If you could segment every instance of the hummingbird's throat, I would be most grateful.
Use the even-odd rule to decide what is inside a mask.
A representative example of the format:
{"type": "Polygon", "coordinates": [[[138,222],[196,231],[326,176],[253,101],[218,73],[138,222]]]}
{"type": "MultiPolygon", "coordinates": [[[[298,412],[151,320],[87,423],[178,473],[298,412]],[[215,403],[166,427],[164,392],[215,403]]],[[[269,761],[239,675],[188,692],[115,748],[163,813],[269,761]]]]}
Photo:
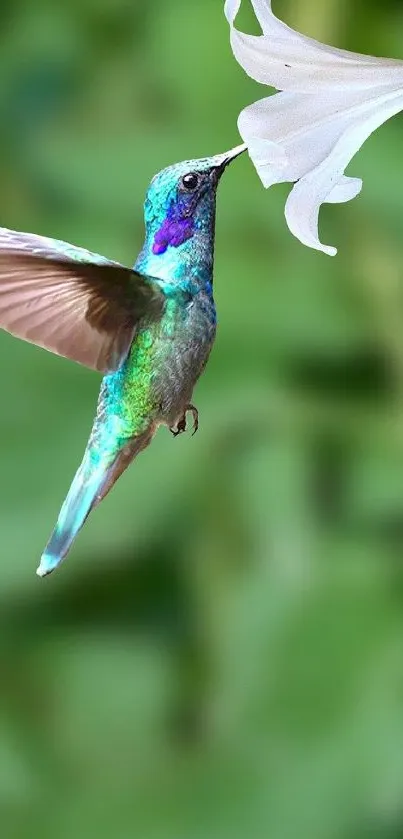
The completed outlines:
{"type": "Polygon", "coordinates": [[[178,221],[171,221],[167,218],[159,229],[155,234],[152,249],[153,254],[158,255],[165,253],[169,246],[177,247],[193,236],[194,230],[194,226],[193,219],[185,219],[178,221]]]}
{"type": "Polygon", "coordinates": [[[194,208],[189,206],[189,203],[183,206],[180,202],[176,202],[171,205],[161,227],[155,232],[152,248],[153,254],[158,255],[165,253],[168,247],[178,247],[193,236],[195,229],[195,224],[193,212],[194,208]]]}

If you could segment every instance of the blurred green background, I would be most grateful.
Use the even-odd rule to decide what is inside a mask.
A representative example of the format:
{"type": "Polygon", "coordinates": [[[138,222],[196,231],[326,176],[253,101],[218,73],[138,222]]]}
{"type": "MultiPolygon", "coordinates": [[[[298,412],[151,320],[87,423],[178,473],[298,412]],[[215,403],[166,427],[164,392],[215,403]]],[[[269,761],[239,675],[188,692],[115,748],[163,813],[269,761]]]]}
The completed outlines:
{"type": "MultiPolygon", "coordinates": [[[[403,123],[398,117],[370,139],[349,170],[365,179],[362,196],[350,204],[322,209],[322,240],[339,246],[335,260],[305,249],[288,233],[283,216],[286,187],[264,192],[249,161],[242,158],[225,174],[219,193],[215,282],[220,327],[215,349],[194,397],[202,419],[199,434],[174,440],[164,429],[90,518],[61,571],[41,583],[33,572],[86,444],[100,382],[96,374],[1,334],[0,643],[0,836],[10,839],[396,839],[403,836],[403,374],[403,123]]],[[[239,142],[235,121],[241,108],[267,92],[245,76],[232,57],[220,0],[3,0],[0,37],[0,204],[2,225],[66,239],[130,264],[143,242],[142,200],[154,172],[176,160],[221,152],[239,142]]],[[[402,0],[276,0],[277,13],[307,33],[347,48],[402,58],[402,0]]],[[[238,23],[256,33],[256,23],[246,7],[238,23]]]]}

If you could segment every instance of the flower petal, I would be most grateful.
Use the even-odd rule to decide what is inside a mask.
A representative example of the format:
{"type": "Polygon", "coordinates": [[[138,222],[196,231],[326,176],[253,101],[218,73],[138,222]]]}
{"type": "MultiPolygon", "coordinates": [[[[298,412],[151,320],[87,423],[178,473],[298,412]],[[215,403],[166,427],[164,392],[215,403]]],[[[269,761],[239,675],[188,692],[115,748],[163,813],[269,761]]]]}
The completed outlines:
{"type": "Polygon", "coordinates": [[[250,105],[240,113],[238,126],[260,178],[266,187],[278,182],[295,182],[285,208],[286,219],[291,232],[304,244],[333,255],[336,249],[321,244],[318,234],[318,217],[321,203],[339,203],[353,199],[361,191],[362,181],[344,176],[345,168],[367,138],[385,121],[403,109],[403,62],[353,53],[323,44],[293,30],[273,14],[270,0],[250,0],[263,31],[262,36],[250,36],[233,27],[242,0],[226,0],[225,12],[231,28],[231,44],[236,57],[247,73],[258,81],[278,88],[281,92],[250,105]]]}
{"type": "Polygon", "coordinates": [[[265,186],[278,182],[296,181],[318,166],[328,156],[343,133],[352,125],[367,118],[367,114],[384,107],[391,112],[382,118],[381,123],[399,110],[398,102],[400,91],[377,88],[363,100],[362,91],[333,91],[331,96],[321,93],[316,96],[297,93],[282,92],[258,101],[242,110],[238,120],[238,128],[243,139],[247,143],[252,160],[265,186]],[[276,166],[269,172],[273,162],[272,145],[282,149],[286,164],[282,163],[281,168],[276,166]],[[268,153],[265,159],[265,147],[268,153]],[[255,155],[255,148],[260,149],[255,155]]]}
{"type": "Polygon", "coordinates": [[[333,188],[326,199],[326,203],[338,204],[347,202],[355,198],[361,191],[363,182],[362,179],[349,177],[343,175],[338,183],[333,188]]]}
{"type": "Polygon", "coordinates": [[[268,188],[274,184],[289,180],[284,173],[286,172],[288,164],[288,159],[284,150],[280,145],[269,140],[258,137],[249,136],[247,145],[249,154],[254,165],[258,172],[264,187],[268,188]]]}
{"type": "Polygon", "coordinates": [[[251,0],[254,9],[264,34],[260,36],[248,35],[234,28],[234,21],[240,7],[241,0],[226,0],[225,13],[231,28],[231,44],[235,57],[248,74],[257,81],[281,90],[309,93],[317,93],[321,90],[342,90],[349,89],[362,90],[374,87],[403,84],[403,62],[396,59],[379,58],[339,49],[319,42],[295,31],[278,19],[272,12],[270,0],[251,0]]]}
{"type": "Polygon", "coordinates": [[[346,166],[368,137],[386,120],[403,109],[403,91],[397,91],[384,97],[384,102],[376,101],[364,120],[361,114],[343,133],[329,155],[316,167],[298,181],[293,188],[287,201],[285,211],[287,223],[292,233],[304,244],[333,256],[337,252],[335,248],[321,245],[318,234],[318,218],[320,206],[325,201],[334,201],[334,194],[339,201],[345,190],[347,196],[346,200],[359,193],[352,189],[354,194],[349,196],[346,181],[341,181],[346,166]]]}

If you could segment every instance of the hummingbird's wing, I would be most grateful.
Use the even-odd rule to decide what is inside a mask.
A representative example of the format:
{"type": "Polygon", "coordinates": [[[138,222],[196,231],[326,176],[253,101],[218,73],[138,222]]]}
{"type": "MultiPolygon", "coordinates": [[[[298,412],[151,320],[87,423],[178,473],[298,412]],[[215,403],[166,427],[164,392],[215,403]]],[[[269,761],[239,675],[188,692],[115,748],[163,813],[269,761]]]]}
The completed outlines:
{"type": "Polygon", "coordinates": [[[128,353],[139,319],[146,314],[151,319],[160,318],[166,298],[155,280],[96,254],[60,241],[40,236],[0,228],[0,328],[30,342],[104,373],[117,369],[128,353]]]}

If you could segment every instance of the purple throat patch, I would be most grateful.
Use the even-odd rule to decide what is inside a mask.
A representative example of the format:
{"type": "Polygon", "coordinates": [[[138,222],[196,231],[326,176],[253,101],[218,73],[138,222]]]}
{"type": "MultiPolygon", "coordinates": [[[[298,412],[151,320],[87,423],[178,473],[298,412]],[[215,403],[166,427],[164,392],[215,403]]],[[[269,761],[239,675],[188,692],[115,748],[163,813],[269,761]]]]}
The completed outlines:
{"type": "Polygon", "coordinates": [[[164,254],[169,246],[178,247],[191,237],[194,232],[194,222],[192,216],[187,216],[181,217],[177,206],[174,211],[170,210],[162,225],[155,234],[152,248],[152,252],[157,255],[164,254]]]}

